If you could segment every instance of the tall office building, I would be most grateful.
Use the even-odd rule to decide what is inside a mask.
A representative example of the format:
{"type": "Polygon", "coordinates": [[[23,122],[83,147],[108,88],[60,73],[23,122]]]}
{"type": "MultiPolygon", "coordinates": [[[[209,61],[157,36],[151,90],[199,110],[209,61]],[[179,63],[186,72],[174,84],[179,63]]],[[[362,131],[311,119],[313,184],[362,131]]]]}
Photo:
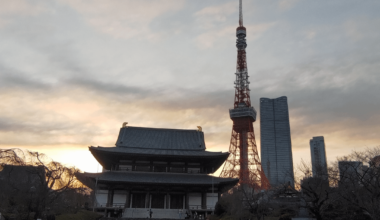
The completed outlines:
{"type": "Polygon", "coordinates": [[[310,148],[312,163],[312,167],[313,177],[327,177],[327,161],[326,159],[325,144],[323,135],[318,137],[313,137],[310,141],[310,148]]]}
{"type": "Polygon", "coordinates": [[[287,97],[283,96],[275,99],[264,98],[260,98],[260,116],[261,138],[261,155],[262,167],[271,185],[274,186],[290,182],[294,188],[294,180],[293,165],[291,141],[288,106],[287,97]]]}

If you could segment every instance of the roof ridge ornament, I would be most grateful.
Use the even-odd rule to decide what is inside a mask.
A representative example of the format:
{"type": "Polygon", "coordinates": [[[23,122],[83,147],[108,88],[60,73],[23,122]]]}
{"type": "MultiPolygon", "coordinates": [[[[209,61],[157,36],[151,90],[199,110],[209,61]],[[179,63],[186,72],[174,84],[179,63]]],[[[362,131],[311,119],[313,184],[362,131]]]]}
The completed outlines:
{"type": "Polygon", "coordinates": [[[202,127],[201,126],[197,126],[198,130],[197,134],[198,134],[199,147],[202,148],[202,140],[200,139],[203,139],[199,136],[201,135],[200,132],[202,132],[202,127]]]}
{"type": "Polygon", "coordinates": [[[127,127],[128,122],[123,122],[122,127],[123,128],[127,127]]]}

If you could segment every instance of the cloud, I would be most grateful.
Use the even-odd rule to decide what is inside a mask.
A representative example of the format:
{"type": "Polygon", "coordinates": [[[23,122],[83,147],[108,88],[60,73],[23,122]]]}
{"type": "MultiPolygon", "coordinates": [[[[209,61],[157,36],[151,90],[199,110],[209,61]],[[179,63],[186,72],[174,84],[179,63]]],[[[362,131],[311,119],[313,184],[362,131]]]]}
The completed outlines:
{"type": "Polygon", "coordinates": [[[375,41],[379,38],[380,34],[379,31],[375,30],[376,29],[372,28],[380,25],[380,19],[372,19],[368,17],[359,17],[359,18],[347,20],[344,24],[344,30],[346,34],[350,39],[351,41],[355,42],[362,41],[366,40],[375,41]]]}
{"type": "MultiPolygon", "coordinates": [[[[68,156],[73,149],[87,151],[86,146],[91,145],[113,146],[122,122],[126,121],[133,126],[195,129],[199,125],[204,128],[208,150],[228,150],[232,124],[227,111],[232,107],[234,94],[233,83],[236,60],[235,35],[237,24],[237,2],[223,1],[198,2],[188,1],[95,1],[90,5],[85,1],[71,1],[61,0],[59,4],[42,1],[8,1],[19,6],[6,5],[0,9],[0,21],[10,22],[0,30],[0,97],[0,147],[5,148],[21,146],[35,150],[54,150],[68,156]]],[[[323,3],[298,4],[292,1],[282,1],[276,10],[277,3],[259,2],[245,3],[245,21],[248,45],[247,56],[249,69],[252,103],[259,111],[259,97],[273,98],[286,95],[289,101],[293,149],[295,157],[310,158],[308,140],[314,136],[322,135],[326,138],[328,157],[334,157],[356,147],[377,145],[380,141],[377,132],[380,124],[379,107],[379,42],[378,15],[366,5],[349,10],[341,10],[341,5],[346,5],[342,0],[332,5],[323,3]]],[[[254,124],[258,147],[260,145],[259,118],[254,124]]]]}
{"type": "Polygon", "coordinates": [[[300,1],[298,0],[280,0],[278,4],[278,7],[282,10],[288,10],[294,7],[294,5],[298,2],[300,1]]]}
{"type": "Polygon", "coordinates": [[[14,0],[10,1],[3,1],[1,2],[0,13],[0,28],[5,26],[6,25],[11,23],[15,15],[16,16],[35,16],[47,10],[46,7],[42,1],[36,1],[32,3],[31,1],[23,0],[14,0]]]}
{"type": "MultiPolygon", "coordinates": [[[[236,13],[238,9],[238,5],[234,2],[227,2],[221,4],[209,6],[201,9],[194,13],[193,16],[195,19],[196,26],[199,31],[199,35],[195,38],[195,42],[199,49],[205,49],[210,48],[216,45],[220,44],[220,39],[233,39],[235,32],[236,25],[230,25],[226,26],[226,22],[228,25],[232,21],[226,20],[236,13]]],[[[238,24],[237,20],[235,23],[238,24]]]]}
{"type": "Polygon", "coordinates": [[[195,42],[199,49],[207,49],[211,48],[215,45],[218,45],[218,40],[223,39],[224,41],[227,37],[227,39],[231,39],[233,38],[234,30],[235,29],[232,25],[221,30],[212,30],[201,34],[196,37],[195,42]]]}
{"type": "Polygon", "coordinates": [[[234,2],[228,2],[223,4],[210,6],[203,8],[195,13],[194,12],[194,17],[195,17],[199,27],[203,29],[213,29],[218,25],[225,23],[226,23],[228,16],[236,13],[238,9],[238,5],[234,2]]]}
{"type": "Polygon", "coordinates": [[[5,68],[0,65],[0,84],[2,87],[0,90],[4,90],[8,88],[13,88],[13,89],[17,88],[24,89],[41,89],[39,90],[47,89],[50,87],[49,86],[41,82],[36,79],[31,78],[33,77],[28,77],[16,70],[10,70],[5,68]]]}
{"type": "Polygon", "coordinates": [[[269,22],[267,23],[263,23],[248,25],[245,26],[247,30],[247,38],[249,41],[253,41],[260,37],[261,36],[267,31],[271,28],[273,28],[276,24],[276,22],[269,22]]]}
{"type": "Polygon", "coordinates": [[[188,126],[194,127],[198,125],[213,126],[209,121],[220,120],[220,111],[216,109],[223,102],[224,94],[219,92],[204,93],[190,90],[185,91],[178,88],[174,88],[163,90],[156,88],[150,90],[113,83],[107,83],[88,79],[74,78],[68,79],[47,88],[36,86],[34,81],[23,81],[15,75],[11,78],[3,78],[2,83],[9,86],[2,89],[0,108],[0,138],[0,145],[6,146],[17,145],[35,146],[42,145],[79,145],[97,144],[108,146],[112,146],[117,134],[117,129],[124,120],[128,120],[132,124],[141,126],[164,127],[173,127],[182,128],[188,126]],[[176,97],[164,95],[180,91],[176,97]],[[186,96],[186,102],[178,102],[184,100],[186,96]],[[173,117],[178,119],[173,121],[173,117]]]}
{"type": "MultiPolygon", "coordinates": [[[[208,91],[198,87],[187,89],[172,85],[168,87],[164,86],[145,87],[138,84],[132,86],[120,81],[110,81],[78,75],[61,78],[54,84],[41,83],[38,79],[3,67],[2,73],[2,99],[0,127],[3,146],[18,145],[29,146],[52,145],[73,145],[86,146],[92,144],[96,145],[113,146],[121,122],[127,121],[136,126],[186,128],[194,128],[198,125],[202,125],[206,133],[208,149],[227,150],[230,137],[231,123],[227,111],[232,105],[234,89],[220,89],[208,91]],[[29,106],[21,109],[17,106],[29,106]]],[[[256,109],[260,109],[257,100],[261,97],[275,98],[284,95],[288,95],[291,118],[291,125],[294,150],[303,149],[312,136],[323,135],[330,140],[331,148],[337,148],[336,144],[343,144],[352,147],[361,143],[370,145],[379,140],[371,131],[378,130],[379,118],[376,112],[380,104],[376,100],[375,94],[379,93],[377,86],[379,82],[377,57],[358,56],[354,54],[333,60],[318,58],[288,66],[250,72],[251,78],[252,100],[256,109]],[[357,142],[347,137],[358,137],[357,142]]],[[[260,147],[258,123],[256,121],[256,136],[260,147]]],[[[72,66],[69,61],[64,66],[72,66]]],[[[78,69],[82,73],[87,69],[78,69]]]]}
{"type": "Polygon", "coordinates": [[[185,1],[181,0],[172,1],[168,0],[158,1],[139,1],[127,0],[105,1],[97,0],[92,2],[90,7],[87,1],[79,0],[59,0],[68,5],[80,13],[87,22],[97,30],[101,32],[117,38],[131,39],[130,38],[157,40],[156,39],[160,37],[161,32],[153,32],[150,27],[151,22],[152,22],[160,16],[162,15],[180,10],[184,7],[185,1]]]}
{"type": "MultiPolygon", "coordinates": [[[[236,29],[238,25],[238,6],[237,2],[231,1],[225,3],[209,6],[201,9],[193,14],[196,20],[195,19],[196,26],[199,32],[198,36],[193,40],[199,49],[208,49],[227,45],[227,40],[230,42],[236,38],[236,29]]],[[[245,26],[247,29],[247,36],[248,40],[253,41],[259,37],[269,29],[276,24],[273,22],[264,22],[260,23],[252,24],[252,22],[246,22],[245,26]]],[[[254,11],[255,6],[248,4],[248,7],[250,12],[254,11]]]]}
{"type": "MultiPolygon", "coordinates": [[[[251,88],[256,97],[265,97],[274,98],[285,95],[288,97],[293,149],[294,153],[308,147],[308,140],[315,136],[325,136],[330,160],[341,154],[350,153],[351,149],[379,145],[380,139],[376,133],[380,128],[380,115],[378,111],[380,103],[377,97],[380,91],[377,85],[380,81],[380,77],[378,73],[379,65],[376,61],[380,57],[365,57],[360,52],[333,59],[320,58],[297,64],[291,67],[278,67],[251,75],[255,80],[251,88]],[[265,78],[259,76],[266,76],[265,78]]],[[[302,157],[308,158],[309,154],[302,157]]]]}

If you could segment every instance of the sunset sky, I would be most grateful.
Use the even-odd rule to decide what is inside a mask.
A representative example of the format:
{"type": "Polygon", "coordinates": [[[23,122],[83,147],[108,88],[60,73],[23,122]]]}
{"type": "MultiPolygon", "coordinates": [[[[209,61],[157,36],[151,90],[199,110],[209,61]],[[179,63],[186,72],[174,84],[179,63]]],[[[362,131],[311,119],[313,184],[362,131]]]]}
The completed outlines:
{"type": "MultiPolygon", "coordinates": [[[[228,151],[232,124],[227,110],[233,106],[236,59],[235,33],[238,22],[238,0],[113,0],[109,1],[99,0],[0,0],[0,148],[22,148],[44,153],[53,159],[69,165],[74,165],[87,172],[97,172],[97,163],[88,150],[88,146],[114,146],[122,122],[128,122],[130,126],[166,128],[194,129],[201,125],[205,134],[207,149],[211,151],[228,151]]],[[[247,29],[247,60],[250,83],[252,104],[258,111],[260,97],[274,98],[288,96],[294,167],[302,160],[310,161],[309,140],[314,136],[325,136],[328,162],[356,150],[380,145],[380,0],[353,1],[349,0],[317,1],[310,0],[254,1],[243,0],[244,25],[247,29]]],[[[260,150],[260,117],[254,124],[258,147],[260,150]]]]}

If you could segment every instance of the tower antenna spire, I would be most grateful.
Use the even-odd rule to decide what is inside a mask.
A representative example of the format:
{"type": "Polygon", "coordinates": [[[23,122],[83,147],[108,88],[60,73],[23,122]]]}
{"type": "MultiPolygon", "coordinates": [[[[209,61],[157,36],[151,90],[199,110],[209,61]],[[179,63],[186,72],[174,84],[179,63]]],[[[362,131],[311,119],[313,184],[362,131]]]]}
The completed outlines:
{"type": "Polygon", "coordinates": [[[242,0],[239,0],[239,26],[242,27],[243,25],[243,21],[242,6],[242,0]]]}

